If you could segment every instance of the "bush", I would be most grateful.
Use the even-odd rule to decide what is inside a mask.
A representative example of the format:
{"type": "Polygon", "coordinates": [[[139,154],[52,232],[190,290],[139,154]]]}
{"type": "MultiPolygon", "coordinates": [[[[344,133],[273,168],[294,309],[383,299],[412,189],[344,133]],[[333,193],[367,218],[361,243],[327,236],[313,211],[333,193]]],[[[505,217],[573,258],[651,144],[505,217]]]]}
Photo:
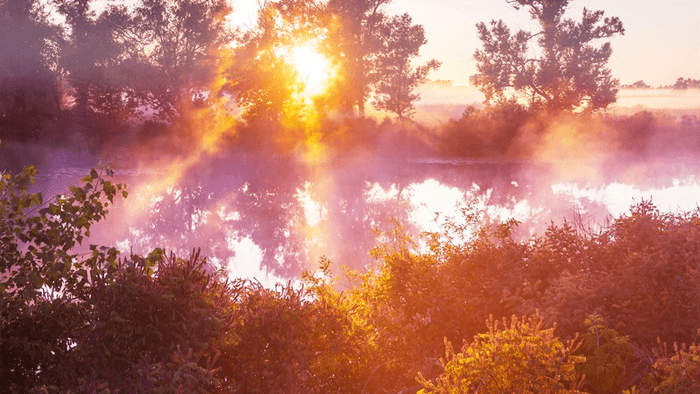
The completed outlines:
{"type": "MultiPolygon", "coordinates": [[[[211,360],[216,360],[217,355],[238,341],[234,327],[239,314],[236,302],[243,286],[240,282],[228,282],[221,271],[209,272],[204,259],[195,251],[187,260],[172,255],[166,256],[159,248],[146,257],[131,256],[101,270],[90,292],[83,301],[88,308],[86,325],[74,334],[75,345],[61,367],[61,374],[57,382],[62,388],[81,389],[74,382],[85,381],[103,383],[120,392],[144,392],[138,388],[145,385],[154,389],[169,385],[181,378],[186,386],[213,376],[211,360]]],[[[220,383],[208,383],[213,387],[219,387],[220,383]]]]}
{"type": "Polygon", "coordinates": [[[366,330],[353,316],[352,305],[333,289],[328,267],[330,261],[323,259],[322,264],[322,275],[305,272],[301,284],[279,284],[273,289],[267,289],[254,282],[248,283],[243,292],[239,304],[241,313],[239,325],[235,328],[241,342],[227,349],[222,356],[222,375],[231,382],[235,382],[232,393],[314,393],[323,394],[361,392],[367,375],[367,344],[369,340],[366,330]]]}
{"type": "Polygon", "coordinates": [[[683,345],[674,344],[674,352],[672,356],[664,355],[657,360],[654,364],[655,374],[658,382],[654,389],[654,393],[672,394],[692,394],[700,392],[700,346],[694,344],[687,348],[683,345]]]}
{"type": "MultiPolygon", "coordinates": [[[[109,248],[95,250],[94,258],[86,259],[72,250],[90,234],[91,226],[106,216],[109,206],[120,192],[126,197],[125,186],[105,180],[102,171],[93,170],[83,180],[82,187],[70,186],[69,193],[57,197],[46,204],[41,193],[30,193],[36,174],[34,166],[28,166],[18,174],[0,173],[0,359],[0,378],[5,392],[25,392],[54,373],[55,368],[70,350],[73,342],[73,334],[85,325],[85,307],[78,300],[92,286],[91,275],[99,271],[98,264],[112,264],[116,259],[117,251],[109,248]]],[[[106,176],[111,175],[111,171],[106,169],[106,176]]]]}
{"type": "Polygon", "coordinates": [[[584,322],[588,329],[581,337],[581,352],[586,358],[586,362],[578,365],[577,370],[586,376],[583,387],[588,391],[594,393],[619,393],[622,388],[624,373],[634,356],[629,343],[629,337],[620,335],[617,331],[607,326],[603,318],[599,315],[591,315],[584,322]]]}
{"type": "Polygon", "coordinates": [[[512,392],[523,393],[580,393],[577,389],[582,380],[575,371],[575,363],[586,360],[571,356],[574,349],[574,341],[564,345],[553,333],[554,329],[542,329],[543,322],[538,313],[529,318],[512,318],[509,325],[503,318],[503,328],[499,328],[499,321],[491,317],[486,321],[489,332],[476,335],[472,343],[465,342],[460,353],[455,353],[450,343],[446,341],[447,360],[440,359],[445,371],[434,383],[426,380],[419,374],[418,379],[424,388],[418,393],[423,394],[435,393],[440,394],[477,393],[483,394],[512,392]]]}

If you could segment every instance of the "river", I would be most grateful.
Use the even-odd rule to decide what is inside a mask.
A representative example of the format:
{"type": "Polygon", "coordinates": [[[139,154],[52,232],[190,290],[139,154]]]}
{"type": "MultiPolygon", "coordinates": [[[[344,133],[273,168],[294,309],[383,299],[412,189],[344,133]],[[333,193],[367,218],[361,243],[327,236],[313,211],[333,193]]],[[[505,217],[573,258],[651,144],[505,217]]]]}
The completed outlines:
{"type": "MultiPolygon", "coordinates": [[[[441,231],[446,220],[463,221],[460,209],[477,212],[486,220],[517,219],[521,224],[516,236],[525,238],[542,233],[550,223],[567,220],[582,228],[598,228],[607,221],[626,213],[633,203],[651,199],[663,211],[677,212],[695,209],[700,201],[699,172],[694,160],[624,161],[624,165],[609,167],[607,162],[585,165],[563,161],[535,162],[497,159],[477,160],[434,158],[379,159],[367,157],[344,158],[316,165],[300,165],[296,160],[240,154],[210,157],[196,162],[176,160],[151,166],[138,165],[115,167],[115,180],[129,185],[130,196],[116,203],[107,219],[95,227],[88,242],[118,247],[125,253],[146,253],[156,246],[184,255],[198,246],[212,263],[228,268],[232,277],[255,277],[266,283],[298,275],[301,269],[314,268],[320,256],[326,256],[336,264],[360,270],[373,262],[369,252],[382,237],[401,223],[404,232],[419,240],[421,231],[441,231]]],[[[68,184],[76,184],[98,161],[88,156],[75,158],[70,152],[50,155],[39,161],[36,189],[48,196],[65,192],[68,184]]]]}

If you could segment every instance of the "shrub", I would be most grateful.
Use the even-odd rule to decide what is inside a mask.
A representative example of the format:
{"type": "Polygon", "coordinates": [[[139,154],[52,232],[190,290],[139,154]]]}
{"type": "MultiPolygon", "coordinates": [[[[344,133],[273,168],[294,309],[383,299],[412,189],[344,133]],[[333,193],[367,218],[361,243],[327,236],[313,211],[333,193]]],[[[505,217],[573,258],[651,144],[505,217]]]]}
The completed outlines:
{"type": "Polygon", "coordinates": [[[537,312],[533,317],[512,318],[510,324],[503,318],[503,327],[499,329],[499,321],[491,317],[486,321],[489,332],[476,335],[472,343],[465,342],[460,352],[456,354],[450,343],[446,341],[446,360],[440,359],[445,372],[432,383],[419,374],[418,379],[424,388],[418,393],[423,394],[435,393],[440,394],[477,393],[483,394],[512,392],[517,393],[580,393],[577,389],[582,380],[575,370],[575,363],[584,361],[584,359],[571,356],[575,341],[570,342],[566,345],[554,337],[553,328],[542,329],[543,321],[537,312]]]}
{"type": "Polygon", "coordinates": [[[586,362],[577,365],[578,371],[585,375],[586,379],[583,387],[588,391],[595,393],[619,393],[621,389],[623,376],[626,368],[634,356],[629,343],[629,337],[620,335],[616,330],[607,326],[603,318],[599,315],[591,315],[584,322],[588,329],[581,337],[581,352],[586,358],[586,362]]]}
{"type": "Polygon", "coordinates": [[[700,346],[693,344],[688,348],[684,345],[680,346],[674,342],[674,352],[672,356],[665,355],[657,359],[653,366],[658,383],[654,389],[655,393],[672,394],[688,394],[700,392],[700,346]]]}
{"type": "MultiPolygon", "coordinates": [[[[61,367],[61,375],[57,382],[63,388],[79,389],[75,382],[83,381],[105,383],[114,390],[144,392],[138,387],[153,385],[153,389],[183,379],[183,384],[192,386],[194,381],[203,381],[204,372],[211,371],[209,360],[216,360],[218,354],[238,341],[234,328],[238,314],[236,301],[242,290],[242,282],[229,282],[220,271],[208,272],[205,260],[194,250],[189,259],[178,258],[172,254],[166,256],[159,248],[146,257],[133,255],[101,270],[93,279],[94,285],[82,301],[89,308],[85,313],[87,320],[85,326],[74,334],[75,345],[61,367]],[[186,355],[180,348],[188,350],[186,355]]],[[[218,387],[219,383],[208,385],[218,387]]]]}
{"type": "MultiPolygon", "coordinates": [[[[84,326],[84,306],[76,300],[93,285],[89,276],[96,271],[98,260],[105,264],[113,264],[117,255],[117,250],[106,248],[95,251],[95,259],[84,259],[73,251],[90,233],[90,227],[107,215],[108,207],[119,193],[126,197],[125,186],[104,179],[102,171],[93,170],[84,178],[82,187],[71,186],[69,192],[45,203],[42,194],[29,192],[37,173],[33,166],[28,166],[18,174],[0,173],[0,378],[5,392],[24,392],[53,373],[56,366],[72,347],[73,333],[84,326]]],[[[112,174],[110,170],[105,170],[107,177],[112,174]]]]}

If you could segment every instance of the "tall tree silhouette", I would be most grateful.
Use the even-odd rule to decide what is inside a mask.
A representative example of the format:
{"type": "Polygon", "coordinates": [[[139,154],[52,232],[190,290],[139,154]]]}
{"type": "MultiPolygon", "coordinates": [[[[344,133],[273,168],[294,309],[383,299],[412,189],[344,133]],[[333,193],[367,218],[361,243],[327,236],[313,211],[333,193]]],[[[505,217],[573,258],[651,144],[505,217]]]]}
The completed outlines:
{"type": "Polygon", "coordinates": [[[441,65],[439,61],[432,59],[424,65],[415,67],[411,66],[411,60],[418,55],[420,47],[427,43],[422,25],[412,25],[412,18],[407,14],[385,19],[380,28],[380,33],[384,39],[382,43],[383,51],[379,52],[376,60],[378,72],[380,79],[375,83],[376,89],[376,96],[373,103],[375,108],[395,113],[399,118],[410,117],[414,111],[414,102],[420,98],[419,94],[414,93],[415,88],[426,80],[428,73],[441,65]]]}
{"type": "Polygon", "coordinates": [[[143,97],[162,119],[171,121],[179,118],[188,107],[200,105],[206,101],[208,88],[216,66],[216,53],[226,46],[233,38],[225,20],[232,10],[225,0],[143,0],[135,10],[135,24],[140,43],[139,54],[142,61],[139,67],[139,77],[136,83],[136,90],[144,93],[143,97]]]}
{"type": "Polygon", "coordinates": [[[133,33],[133,20],[126,7],[113,5],[98,14],[92,7],[94,0],[55,0],[58,12],[65,17],[65,28],[67,35],[61,49],[61,64],[65,79],[70,89],[68,94],[71,104],[73,118],[76,131],[83,134],[90,142],[100,144],[103,139],[118,133],[118,129],[126,127],[128,119],[136,113],[139,103],[130,86],[131,73],[128,69],[130,54],[134,52],[136,37],[133,33]]]}
{"type": "Polygon", "coordinates": [[[0,3],[0,65],[0,139],[27,141],[38,138],[46,130],[52,127],[60,114],[60,93],[58,87],[58,78],[55,72],[58,53],[57,48],[61,40],[59,28],[51,23],[37,0],[5,0],[0,3]]]}
{"type": "Polygon", "coordinates": [[[316,99],[317,108],[338,109],[364,117],[366,105],[371,99],[376,108],[396,113],[400,116],[409,115],[413,104],[418,97],[412,90],[426,78],[429,71],[438,67],[439,63],[433,60],[422,66],[414,67],[410,64],[418,55],[420,47],[426,43],[423,26],[413,24],[410,15],[388,16],[383,9],[391,0],[334,0],[322,1],[281,0],[267,3],[259,10],[257,27],[245,36],[245,45],[237,53],[238,62],[233,73],[234,87],[242,104],[249,108],[248,115],[280,115],[294,90],[293,71],[281,56],[286,48],[311,42],[337,69],[337,78],[329,82],[326,95],[316,99]]]}
{"type": "Polygon", "coordinates": [[[580,23],[563,16],[572,0],[506,0],[517,9],[526,8],[532,19],[538,22],[540,31],[533,33],[521,29],[513,34],[502,20],[492,20],[489,25],[482,23],[476,24],[483,47],[474,53],[479,73],[472,77],[472,81],[486,96],[486,103],[494,103],[510,98],[522,97],[528,100],[531,107],[552,110],[565,110],[570,111],[581,108],[591,111],[603,109],[615,101],[619,82],[611,76],[611,70],[605,67],[612,53],[611,44],[607,42],[598,47],[594,45],[595,41],[624,33],[622,22],[616,17],[604,17],[604,11],[591,11],[585,8],[580,23]],[[533,40],[538,49],[534,53],[529,49],[533,40]]]}
{"type": "Polygon", "coordinates": [[[416,57],[421,46],[426,43],[422,26],[413,24],[409,14],[390,17],[385,13],[384,8],[392,0],[329,0],[324,9],[328,31],[328,37],[326,41],[327,54],[340,64],[342,82],[340,88],[345,107],[351,109],[356,106],[360,116],[364,116],[366,103],[373,90],[377,97],[377,108],[392,111],[402,116],[410,106],[396,103],[411,103],[419,97],[412,95],[413,88],[423,81],[428,72],[432,69],[437,68],[439,63],[431,61],[426,65],[413,69],[409,62],[416,57]]]}

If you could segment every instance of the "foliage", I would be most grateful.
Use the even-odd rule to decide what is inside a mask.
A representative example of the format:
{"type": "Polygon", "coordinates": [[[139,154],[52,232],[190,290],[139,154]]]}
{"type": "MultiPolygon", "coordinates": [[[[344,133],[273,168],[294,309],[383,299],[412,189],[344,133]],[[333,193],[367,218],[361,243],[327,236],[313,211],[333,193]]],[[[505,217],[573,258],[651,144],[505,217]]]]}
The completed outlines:
{"type": "MultiPolygon", "coordinates": [[[[91,226],[106,216],[110,204],[119,193],[126,197],[125,186],[106,180],[94,169],[84,178],[82,187],[71,186],[69,195],[57,196],[53,202],[44,203],[42,193],[30,193],[29,188],[34,182],[36,170],[30,166],[17,175],[3,173],[0,185],[0,292],[0,314],[2,318],[0,329],[0,379],[12,390],[26,391],[38,377],[38,372],[49,376],[58,361],[71,350],[73,333],[83,326],[83,311],[77,299],[93,285],[91,278],[97,268],[97,259],[83,259],[71,250],[89,236],[91,226]]],[[[95,252],[104,263],[111,264],[116,260],[116,250],[106,248],[95,252]]],[[[111,170],[106,170],[107,175],[111,175],[111,170]]]]}
{"type": "Polygon", "coordinates": [[[373,331],[374,343],[380,351],[370,361],[371,374],[366,378],[365,387],[368,392],[381,392],[385,390],[416,391],[414,376],[420,371],[431,374],[438,355],[435,350],[442,342],[442,337],[457,328],[459,306],[446,287],[440,286],[441,275],[435,261],[425,256],[417,255],[409,250],[409,245],[399,241],[398,245],[378,248],[372,252],[379,260],[379,266],[360,276],[360,285],[352,291],[350,296],[360,319],[373,331]],[[410,342],[405,338],[413,338],[410,342]]]}
{"type": "Polygon", "coordinates": [[[586,362],[577,365],[577,371],[587,376],[582,387],[588,392],[595,393],[620,393],[625,370],[634,356],[629,343],[629,337],[620,335],[617,331],[606,326],[602,317],[598,315],[591,315],[584,322],[588,329],[581,337],[581,353],[585,356],[586,362]]]}
{"type": "Polygon", "coordinates": [[[412,91],[426,79],[428,73],[440,65],[434,60],[415,68],[411,63],[426,42],[422,26],[413,24],[409,14],[390,17],[385,14],[383,8],[390,1],[378,0],[365,2],[281,0],[267,3],[259,12],[256,30],[245,35],[242,46],[236,50],[234,63],[229,72],[232,82],[230,89],[237,92],[239,102],[247,108],[246,119],[258,118],[281,119],[286,111],[292,119],[298,109],[293,96],[302,88],[285,56],[292,47],[304,44],[312,46],[329,58],[338,75],[331,81],[325,93],[314,99],[315,108],[323,112],[338,109],[351,113],[356,106],[359,116],[364,116],[365,103],[372,96],[376,108],[393,112],[402,117],[411,115],[414,102],[420,97],[412,91]]]}
{"type": "Polygon", "coordinates": [[[87,324],[74,337],[75,346],[64,366],[61,378],[63,387],[71,387],[72,382],[88,379],[107,384],[113,389],[127,391],[144,384],[171,384],[164,382],[179,369],[186,368],[196,375],[211,370],[219,352],[238,341],[233,329],[237,315],[235,304],[241,284],[237,282],[229,283],[219,270],[209,274],[204,260],[194,251],[188,260],[165,255],[158,249],[145,258],[133,255],[128,259],[119,260],[116,265],[104,267],[92,277],[95,285],[83,299],[89,307],[87,324]],[[187,362],[177,362],[185,356],[180,349],[188,349],[187,362]],[[193,362],[193,351],[199,364],[187,366],[193,362]],[[175,366],[170,366],[171,358],[175,366]]]}
{"type": "Polygon", "coordinates": [[[684,214],[662,214],[650,201],[644,201],[632,207],[630,214],[617,219],[608,231],[602,233],[596,242],[607,249],[607,258],[596,259],[602,264],[592,269],[599,270],[598,304],[605,307],[606,319],[619,330],[623,327],[637,342],[649,345],[654,343],[657,337],[683,342],[689,342],[698,326],[688,317],[696,315],[698,306],[696,302],[698,285],[694,279],[699,262],[697,252],[700,247],[700,223],[697,211],[684,214]]]}
{"type": "Polygon", "coordinates": [[[330,261],[322,258],[320,272],[305,272],[299,282],[268,288],[247,280],[228,281],[223,271],[210,266],[195,251],[185,260],[157,249],[148,255],[119,258],[115,249],[92,246],[86,255],[73,252],[124,187],[105,180],[96,169],[84,179],[84,186],[70,188],[70,194],[43,205],[42,196],[28,192],[35,173],[31,166],[18,175],[3,174],[0,203],[3,275],[0,377],[8,384],[3,392],[87,393],[92,392],[304,392],[323,393],[409,391],[438,392],[504,391],[527,392],[571,392],[579,388],[593,393],[642,392],[690,392],[695,391],[697,347],[676,347],[674,355],[652,354],[653,337],[686,342],[697,329],[698,287],[697,255],[700,245],[698,212],[663,214],[646,200],[598,232],[584,232],[567,223],[550,226],[542,237],[516,239],[517,222],[495,222],[474,203],[465,207],[461,217],[444,221],[442,231],[423,235],[424,250],[402,227],[377,235],[381,241],[373,253],[377,263],[364,273],[352,273],[348,291],[342,292],[330,270],[330,261]],[[491,314],[515,314],[535,316],[508,321],[488,319],[488,333],[478,333],[477,324],[491,314]],[[445,343],[473,336],[458,354],[448,345],[447,358],[439,362],[445,343]],[[581,338],[567,344],[555,337],[553,321],[561,322],[556,331],[565,339],[581,338]]]}
{"type": "Polygon", "coordinates": [[[93,149],[117,143],[114,137],[136,129],[137,120],[158,121],[181,127],[177,122],[187,113],[210,104],[212,82],[215,78],[216,60],[222,49],[234,38],[224,19],[232,11],[227,2],[215,0],[145,0],[129,6],[122,2],[110,4],[98,13],[93,0],[53,0],[57,10],[65,19],[63,26],[65,33],[59,49],[58,72],[64,82],[64,107],[70,110],[66,127],[82,136],[93,149]]]}
{"type": "MultiPolygon", "coordinates": [[[[690,340],[697,327],[691,316],[696,313],[697,285],[695,281],[698,261],[695,253],[699,246],[697,211],[680,214],[661,213],[649,200],[633,205],[628,215],[623,215],[598,233],[578,234],[568,225],[550,227],[544,238],[534,240],[531,245],[531,254],[527,259],[526,281],[532,286],[541,281],[540,286],[528,297],[513,297],[514,289],[509,289],[502,300],[517,313],[529,313],[539,308],[548,322],[556,321],[560,323],[560,330],[566,337],[585,329],[584,321],[592,314],[600,315],[610,327],[644,347],[652,346],[658,337],[681,342],[690,340]]],[[[524,293],[528,286],[520,286],[519,291],[524,293]]]]}
{"type": "Polygon", "coordinates": [[[651,89],[651,86],[646,83],[642,80],[639,80],[635,82],[636,83],[626,85],[622,85],[620,86],[621,88],[634,89],[651,89]]]}
{"type": "Polygon", "coordinates": [[[653,335],[685,341],[697,326],[691,316],[696,304],[692,282],[696,277],[694,260],[696,215],[692,213],[677,215],[661,214],[647,201],[633,207],[629,216],[622,217],[600,232],[581,232],[566,222],[560,226],[550,226],[543,237],[520,241],[512,240],[514,225],[484,225],[486,219],[478,210],[466,209],[463,224],[448,222],[441,233],[428,234],[429,253],[416,253],[412,241],[402,240],[400,233],[375,252],[381,264],[361,277],[362,282],[353,294],[361,307],[357,310],[376,332],[376,344],[385,351],[376,363],[387,387],[410,388],[410,383],[401,372],[412,371],[431,379],[436,376],[430,360],[435,360],[439,334],[453,340],[475,334],[469,329],[490,312],[502,315],[509,313],[530,314],[540,309],[544,327],[551,327],[554,321],[562,321],[559,333],[565,338],[572,338],[583,330],[580,352],[588,361],[577,365],[577,370],[588,376],[581,388],[593,392],[615,392],[641,382],[641,378],[651,370],[649,342],[653,335]],[[628,261],[631,252],[658,255],[660,248],[675,258],[657,261],[658,268],[652,272],[639,263],[647,259],[628,261]],[[673,318],[653,318],[650,314],[663,311],[679,313],[673,318]],[[665,282],[663,270],[674,271],[675,283],[665,282]],[[403,342],[402,338],[421,338],[415,344],[403,342]]]}
{"type": "Polygon", "coordinates": [[[373,373],[367,388],[373,393],[385,390],[418,390],[414,378],[417,373],[430,377],[438,374],[438,357],[443,350],[444,338],[455,340],[476,334],[478,323],[492,312],[502,314],[505,310],[492,300],[498,299],[504,286],[515,285],[520,277],[514,272],[507,272],[503,267],[514,266],[514,260],[522,250],[511,238],[514,223],[497,226],[480,225],[481,215],[475,213],[467,218],[467,224],[447,224],[444,233],[427,234],[428,252],[420,253],[416,251],[416,242],[404,234],[401,226],[381,236],[386,240],[371,252],[378,263],[358,278],[361,282],[350,295],[357,305],[358,315],[374,330],[376,344],[382,351],[372,364],[373,373]],[[411,342],[404,338],[415,338],[411,342]],[[463,237],[473,231],[471,236],[463,237]]]}
{"type": "Polygon", "coordinates": [[[87,122],[89,115],[129,113],[134,111],[135,100],[123,101],[120,95],[130,93],[126,87],[123,64],[130,42],[124,39],[129,28],[130,20],[126,8],[111,6],[98,15],[91,8],[92,0],[54,0],[57,6],[57,11],[66,18],[66,29],[70,32],[61,46],[61,64],[67,80],[73,89],[72,94],[74,100],[73,109],[80,122],[87,122]]]}
{"type": "Polygon", "coordinates": [[[224,89],[235,94],[237,102],[245,110],[243,117],[246,121],[259,123],[267,121],[275,125],[285,120],[285,114],[293,117],[297,115],[294,105],[293,95],[301,89],[292,66],[281,53],[283,46],[296,44],[295,34],[302,34],[294,18],[298,14],[292,14],[292,10],[311,12],[307,4],[296,7],[287,7],[285,2],[269,2],[259,11],[256,28],[241,37],[241,44],[232,53],[232,65],[226,69],[227,78],[230,82],[224,89]],[[283,24],[290,23],[291,29],[298,28],[299,32],[294,30],[290,33],[290,27],[283,24]]]}
{"type": "Polygon", "coordinates": [[[0,3],[0,41],[0,138],[25,142],[39,138],[54,139],[61,135],[54,127],[61,116],[59,86],[57,77],[52,71],[55,67],[58,54],[56,48],[61,39],[59,27],[50,22],[47,13],[43,12],[39,1],[29,0],[5,0],[0,3]]]}
{"type": "Polygon", "coordinates": [[[474,341],[470,343],[465,342],[460,353],[455,353],[450,343],[446,341],[446,359],[441,361],[445,372],[433,383],[419,375],[418,380],[425,388],[418,393],[500,393],[507,392],[530,393],[580,393],[577,389],[581,380],[575,369],[575,364],[584,360],[571,355],[576,345],[572,342],[565,345],[553,334],[554,329],[543,329],[543,320],[537,314],[526,319],[513,317],[509,323],[503,318],[503,328],[499,328],[499,321],[490,317],[486,322],[489,332],[474,336],[474,341]]]}
{"type": "Polygon", "coordinates": [[[659,357],[654,364],[655,374],[658,382],[654,389],[655,393],[673,394],[696,393],[700,388],[700,348],[695,344],[688,347],[674,343],[672,355],[663,354],[659,357]]]}
{"type": "Polygon", "coordinates": [[[675,83],[672,86],[673,89],[683,90],[691,88],[700,88],[700,80],[698,80],[690,78],[682,78],[682,77],[677,79],[675,83]]]}
{"type": "Polygon", "coordinates": [[[341,69],[341,85],[336,93],[347,98],[344,105],[358,108],[359,116],[364,116],[364,105],[368,95],[373,87],[377,89],[377,107],[393,112],[400,116],[409,114],[413,103],[418,97],[412,94],[412,90],[425,79],[429,71],[438,67],[440,63],[432,59],[425,65],[415,68],[410,65],[411,60],[417,57],[419,49],[426,42],[422,25],[412,25],[411,17],[407,14],[390,17],[385,14],[384,6],[392,0],[349,1],[329,0],[324,9],[328,19],[338,22],[329,26],[328,38],[324,45],[326,54],[339,64],[341,69]]]}
{"type": "Polygon", "coordinates": [[[143,73],[139,81],[143,85],[136,87],[137,91],[143,92],[142,96],[157,112],[163,120],[176,120],[193,107],[201,107],[207,100],[208,91],[217,66],[215,57],[234,38],[227,26],[226,17],[233,11],[225,0],[180,0],[176,1],[156,0],[142,0],[136,8],[133,23],[136,33],[139,38],[138,54],[143,73]]]}
{"type": "Polygon", "coordinates": [[[612,53],[609,42],[597,48],[593,43],[598,40],[625,33],[621,21],[616,17],[604,18],[604,11],[591,11],[585,8],[580,23],[563,16],[572,0],[510,0],[515,9],[526,8],[531,16],[540,26],[540,32],[533,33],[523,30],[512,33],[502,20],[490,22],[489,26],[482,22],[477,25],[479,37],[484,47],[476,51],[474,55],[479,73],[472,77],[472,81],[486,96],[486,102],[493,103],[513,95],[527,99],[531,107],[555,111],[570,111],[580,108],[590,111],[604,109],[616,99],[618,81],[612,78],[606,65],[612,53]],[[534,39],[539,50],[538,54],[532,55],[529,47],[534,39]]]}
{"type": "Polygon", "coordinates": [[[249,393],[296,393],[300,392],[327,393],[360,392],[366,371],[365,330],[351,316],[351,306],[332,288],[329,275],[329,261],[322,261],[322,274],[304,273],[303,282],[309,286],[296,288],[292,284],[278,285],[273,289],[265,289],[260,284],[248,283],[240,301],[241,322],[237,332],[240,337],[239,345],[224,352],[222,357],[223,373],[236,383],[234,392],[249,393]]]}
{"type": "Polygon", "coordinates": [[[373,104],[376,109],[388,111],[397,115],[400,119],[413,116],[414,110],[414,104],[421,96],[413,91],[427,79],[429,72],[439,68],[441,63],[434,59],[429,61],[425,64],[414,68],[411,64],[411,60],[418,56],[420,47],[427,43],[422,25],[412,25],[412,18],[407,14],[386,18],[379,28],[379,35],[383,37],[382,49],[376,56],[376,60],[379,78],[375,84],[376,88],[376,97],[373,104]]]}
{"type": "Polygon", "coordinates": [[[34,388],[33,393],[38,394],[63,393],[88,394],[92,393],[107,394],[113,392],[155,393],[159,394],[174,393],[191,394],[214,393],[220,392],[221,381],[215,377],[219,369],[212,366],[216,363],[216,357],[207,359],[206,363],[202,366],[200,361],[201,355],[195,355],[190,348],[185,354],[178,345],[170,360],[157,363],[152,363],[145,359],[141,359],[134,367],[135,374],[133,383],[129,388],[111,386],[109,381],[100,379],[95,371],[68,384],[69,390],[54,384],[34,388]]]}
{"type": "Polygon", "coordinates": [[[459,119],[453,119],[448,122],[441,131],[439,153],[449,157],[461,157],[482,158],[505,157],[530,153],[522,149],[531,149],[519,143],[522,130],[533,118],[532,114],[528,112],[526,108],[512,100],[480,109],[473,106],[466,107],[459,119]]]}

